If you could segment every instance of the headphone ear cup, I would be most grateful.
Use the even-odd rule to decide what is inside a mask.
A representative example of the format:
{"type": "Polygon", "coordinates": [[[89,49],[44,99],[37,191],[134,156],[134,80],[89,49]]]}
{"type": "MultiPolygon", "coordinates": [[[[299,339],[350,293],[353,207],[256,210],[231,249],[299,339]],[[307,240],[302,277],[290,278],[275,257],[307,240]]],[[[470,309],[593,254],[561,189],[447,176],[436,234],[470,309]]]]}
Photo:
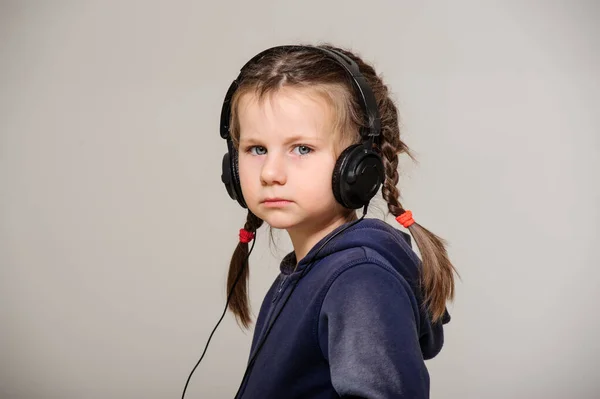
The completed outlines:
{"type": "Polygon", "coordinates": [[[225,187],[230,197],[235,200],[236,198],[235,192],[233,188],[232,181],[232,172],[230,160],[230,155],[228,152],[223,155],[222,162],[222,169],[221,180],[225,187]]]}
{"type": "Polygon", "coordinates": [[[229,195],[232,199],[237,200],[240,205],[244,208],[247,208],[242,192],[239,176],[237,152],[230,141],[228,139],[228,152],[224,154],[222,162],[222,174],[221,179],[224,184],[229,195]]]}
{"type": "Polygon", "coordinates": [[[243,195],[239,175],[239,168],[238,153],[236,149],[232,149],[232,159],[231,163],[232,175],[233,179],[232,180],[233,186],[236,193],[238,203],[244,208],[247,208],[243,195]]]}
{"type": "Polygon", "coordinates": [[[377,194],[385,176],[382,159],[377,153],[367,148],[362,144],[357,144],[349,147],[341,153],[335,165],[332,182],[334,195],[337,201],[345,207],[352,209],[358,209],[368,204],[373,197],[377,194]]]}
{"type": "Polygon", "coordinates": [[[348,207],[343,198],[342,193],[342,178],[343,170],[345,169],[348,162],[350,152],[361,144],[356,144],[348,147],[340,154],[337,160],[333,171],[332,182],[332,189],[337,202],[344,206],[344,207],[348,207]]]}

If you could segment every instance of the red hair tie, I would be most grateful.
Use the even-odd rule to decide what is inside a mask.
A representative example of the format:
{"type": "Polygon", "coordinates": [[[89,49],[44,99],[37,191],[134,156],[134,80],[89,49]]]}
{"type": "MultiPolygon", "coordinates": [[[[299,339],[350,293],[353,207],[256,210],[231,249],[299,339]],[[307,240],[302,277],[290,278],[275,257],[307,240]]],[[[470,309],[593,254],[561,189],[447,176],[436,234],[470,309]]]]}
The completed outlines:
{"type": "Polygon", "coordinates": [[[255,235],[253,232],[246,230],[242,228],[239,232],[239,241],[242,243],[248,243],[253,239],[255,235]]]}
{"type": "Polygon", "coordinates": [[[407,228],[413,224],[415,222],[411,211],[406,211],[399,216],[395,218],[403,227],[407,228]]]}

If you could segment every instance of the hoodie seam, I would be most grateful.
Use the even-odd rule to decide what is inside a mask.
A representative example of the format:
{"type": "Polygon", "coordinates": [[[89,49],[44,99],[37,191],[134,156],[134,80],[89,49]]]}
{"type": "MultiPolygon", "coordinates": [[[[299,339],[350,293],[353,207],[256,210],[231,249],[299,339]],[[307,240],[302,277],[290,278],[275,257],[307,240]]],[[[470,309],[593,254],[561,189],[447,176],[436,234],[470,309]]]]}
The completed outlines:
{"type": "MultiPolygon", "coordinates": [[[[365,257],[357,259],[339,268],[326,282],[325,287],[326,287],[318,297],[317,304],[317,310],[314,322],[313,323],[313,339],[318,350],[325,357],[319,341],[319,335],[320,317],[324,300],[330,289],[333,283],[341,274],[355,266],[368,264],[372,264],[382,268],[388,272],[410,293],[410,290],[404,285],[408,284],[400,274],[390,265],[379,259],[371,257],[365,255],[365,257]]],[[[415,320],[418,331],[419,329],[419,319],[418,315],[415,315],[416,319],[415,320]]],[[[361,247],[365,253],[365,248],[361,247]]]]}

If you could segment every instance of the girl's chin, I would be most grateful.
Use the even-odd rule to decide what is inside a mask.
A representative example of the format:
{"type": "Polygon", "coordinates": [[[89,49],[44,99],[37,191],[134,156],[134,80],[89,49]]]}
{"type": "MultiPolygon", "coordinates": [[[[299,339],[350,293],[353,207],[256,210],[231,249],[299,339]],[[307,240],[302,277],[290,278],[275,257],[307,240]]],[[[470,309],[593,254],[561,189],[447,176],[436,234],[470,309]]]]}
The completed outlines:
{"type": "Polygon", "coordinates": [[[274,217],[270,216],[265,216],[263,219],[265,223],[267,223],[270,227],[275,229],[286,230],[294,227],[298,225],[299,220],[291,220],[291,218],[274,217]]]}

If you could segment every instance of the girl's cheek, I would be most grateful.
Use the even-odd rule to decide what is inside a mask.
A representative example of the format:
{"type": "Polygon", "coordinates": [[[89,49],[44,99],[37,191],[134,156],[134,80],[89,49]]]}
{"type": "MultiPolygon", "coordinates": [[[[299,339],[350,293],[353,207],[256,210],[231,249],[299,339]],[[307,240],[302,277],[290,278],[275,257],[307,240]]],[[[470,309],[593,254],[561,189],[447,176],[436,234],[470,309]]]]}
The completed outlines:
{"type": "Polygon", "coordinates": [[[262,157],[245,154],[246,155],[241,155],[238,159],[239,168],[240,170],[240,174],[244,173],[245,174],[252,175],[256,173],[260,170],[262,163],[262,157]]]}

